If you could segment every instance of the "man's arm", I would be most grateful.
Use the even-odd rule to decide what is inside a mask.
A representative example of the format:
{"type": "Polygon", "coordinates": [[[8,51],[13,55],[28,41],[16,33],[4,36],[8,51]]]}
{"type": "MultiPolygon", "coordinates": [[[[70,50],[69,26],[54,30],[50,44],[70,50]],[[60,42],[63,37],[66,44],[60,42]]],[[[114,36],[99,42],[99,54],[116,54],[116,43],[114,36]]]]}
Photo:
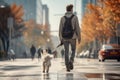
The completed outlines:
{"type": "Polygon", "coordinates": [[[78,17],[76,15],[75,27],[76,25],[76,31],[78,39],[78,43],[80,43],[81,39],[81,32],[79,24],[78,17]]]}
{"type": "Polygon", "coordinates": [[[61,42],[62,40],[62,26],[63,26],[62,22],[62,18],[61,18],[59,26],[59,38],[61,42]]]}

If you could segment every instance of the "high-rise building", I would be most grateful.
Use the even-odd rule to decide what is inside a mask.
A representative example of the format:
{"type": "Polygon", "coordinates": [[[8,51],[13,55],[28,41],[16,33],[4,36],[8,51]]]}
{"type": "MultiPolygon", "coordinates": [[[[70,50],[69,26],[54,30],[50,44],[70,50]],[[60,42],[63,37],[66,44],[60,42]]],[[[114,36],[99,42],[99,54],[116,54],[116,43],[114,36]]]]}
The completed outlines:
{"type": "Polygon", "coordinates": [[[47,4],[43,5],[43,24],[49,25],[49,9],[47,5],[45,5],[47,4]]]}
{"type": "MultiPolygon", "coordinates": [[[[42,6],[44,5],[42,4],[41,0],[0,0],[0,5],[3,4],[4,1],[4,4],[10,5],[15,3],[15,4],[20,6],[21,5],[22,6],[24,10],[24,14],[23,19],[27,21],[31,19],[33,20],[38,24],[43,24],[43,15],[45,18],[45,23],[49,24],[49,7],[48,9],[47,5],[42,6]]],[[[29,52],[29,48],[26,47],[23,41],[23,37],[20,37],[16,39],[12,39],[11,42],[11,47],[16,53],[16,57],[22,57],[25,50],[27,49],[29,52]]],[[[2,46],[1,48],[2,44],[1,39],[0,40],[0,49],[2,49],[2,46]]],[[[32,30],[36,30],[37,28],[36,27],[32,30]]],[[[37,33],[37,31],[34,32],[37,33]]],[[[49,30],[49,25],[48,28],[49,30]]]]}
{"type": "Polygon", "coordinates": [[[14,3],[18,5],[22,5],[24,9],[24,18],[23,16],[24,20],[26,20],[33,19],[34,21],[40,24],[44,23],[43,22],[43,18],[42,14],[43,16],[42,11],[42,4],[41,0],[4,0],[5,2],[9,4],[13,4],[14,3]]]}
{"type": "Polygon", "coordinates": [[[42,0],[37,0],[36,5],[37,3],[36,12],[37,17],[36,15],[37,23],[43,24],[43,6],[41,5],[43,5],[41,1],[42,0]]]}
{"type": "Polygon", "coordinates": [[[97,3],[97,1],[95,0],[89,0],[89,2],[96,5],[97,3]]]}
{"type": "Polygon", "coordinates": [[[9,5],[5,2],[3,1],[5,0],[0,0],[0,6],[1,8],[4,4],[4,6],[8,6],[9,5]]]}
{"type": "Polygon", "coordinates": [[[95,4],[96,6],[97,2],[96,0],[81,0],[81,10],[82,18],[84,16],[86,9],[87,4],[90,3],[95,4]]]}
{"type": "Polygon", "coordinates": [[[89,0],[81,0],[81,13],[83,18],[84,15],[86,10],[86,6],[89,2],[89,0]]]}

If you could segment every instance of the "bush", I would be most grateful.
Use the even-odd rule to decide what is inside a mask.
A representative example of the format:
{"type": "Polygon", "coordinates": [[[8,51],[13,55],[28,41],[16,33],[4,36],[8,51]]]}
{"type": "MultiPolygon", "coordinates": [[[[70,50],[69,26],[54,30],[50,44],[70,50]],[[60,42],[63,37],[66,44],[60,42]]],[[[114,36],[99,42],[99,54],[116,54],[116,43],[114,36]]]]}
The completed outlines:
{"type": "Polygon", "coordinates": [[[6,52],[4,51],[0,51],[0,60],[6,59],[5,58],[6,52]]]}

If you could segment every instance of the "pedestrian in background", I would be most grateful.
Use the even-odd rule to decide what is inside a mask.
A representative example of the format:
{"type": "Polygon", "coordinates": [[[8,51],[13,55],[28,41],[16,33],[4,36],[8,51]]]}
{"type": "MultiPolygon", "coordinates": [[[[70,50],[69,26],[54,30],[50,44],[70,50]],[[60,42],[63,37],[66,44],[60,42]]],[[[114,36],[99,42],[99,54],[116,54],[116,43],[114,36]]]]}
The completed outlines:
{"type": "Polygon", "coordinates": [[[15,58],[15,53],[13,49],[10,50],[11,58],[14,62],[15,58]]]}
{"type": "Polygon", "coordinates": [[[51,54],[52,52],[50,47],[48,47],[48,53],[51,54]]]}
{"type": "Polygon", "coordinates": [[[23,53],[23,57],[26,58],[27,58],[27,52],[25,50],[23,53]]]}
{"type": "Polygon", "coordinates": [[[39,46],[37,53],[38,55],[38,62],[41,58],[41,56],[42,50],[39,46]]]}
{"type": "Polygon", "coordinates": [[[68,72],[73,69],[73,65],[76,49],[76,41],[77,39],[79,44],[81,40],[80,35],[80,30],[78,18],[77,16],[73,14],[73,5],[71,4],[69,5],[67,5],[66,10],[66,11],[65,15],[61,18],[59,28],[59,36],[61,43],[63,43],[65,51],[65,62],[66,68],[68,72]],[[69,59],[69,46],[70,44],[72,53],[69,59]]]}
{"type": "Polygon", "coordinates": [[[11,60],[11,53],[9,49],[8,54],[8,60],[11,60]]]}
{"type": "Polygon", "coordinates": [[[32,60],[33,60],[36,52],[36,49],[34,45],[32,45],[30,49],[31,55],[32,60]]]}
{"type": "Polygon", "coordinates": [[[91,58],[92,51],[92,47],[91,49],[90,47],[89,52],[88,58],[91,58]]]}

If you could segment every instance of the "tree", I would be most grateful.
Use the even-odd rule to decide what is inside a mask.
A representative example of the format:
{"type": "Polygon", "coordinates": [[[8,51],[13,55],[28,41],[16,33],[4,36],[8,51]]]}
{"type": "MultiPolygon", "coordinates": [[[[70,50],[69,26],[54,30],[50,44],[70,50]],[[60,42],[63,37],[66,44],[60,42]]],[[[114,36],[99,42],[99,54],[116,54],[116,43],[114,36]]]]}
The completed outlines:
{"type": "Polygon", "coordinates": [[[102,3],[103,4],[104,4],[103,8],[104,7],[103,11],[103,15],[104,19],[103,23],[106,28],[107,26],[109,30],[112,34],[110,35],[115,36],[117,36],[117,32],[118,24],[120,24],[120,0],[103,0],[102,3]]]}
{"type": "Polygon", "coordinates": [[[86,41],[87,42],[94,41],[95,39],[99,40],[102,44],[108,40],[110,38],[114,36],[117,36],[117,28],[119,23],[120,25],[120,0],[98,0],[101,2],[97,2],[101,5],[97,5],[89,4],[87,6],[87,10],[84,17],[83,16],[82,25],[82,34],[84,38],[86,41]]]}
{"type": "Polygon", "coordinates": [[[4,8],[0,8],[0,38],[2,41],[4,49],[4,53],[5,51],[7,54],[9,47],[9,32],[11,30],[9,30],[7,22],[8,24],[8,18],[11,18],[9,17],[13,18],[13,23],[12,34],[12,38],[14,38],[22,36],[22,33],[24,29],[24,26],[22,16],[24,15],[23,11],[23,7],[21,6],[15,5],[17,4],[13,4],[11,5],[5,5],[5,7],[4,8]]]}
{"type": "Polygon", "coordinates": [[[102,21],[103,21],[101,17],[100,10],[101,9],[97,6],[90,4],[88,4],[87,7],[88,10],[86,12],[83,18],[82,23],[82,34],[85,36],[82,36],[86,38],[86,42],[90,42],[96,40],[97,39],[98,40],[102,40],[102,37],[101,36],[105,33],[102,32],[103,28],[102,29],[103,25],[102,27],[102,21]]]}
{"type": "Polygon", "coordinates": [[[44,25],[37,24],[34,20],[28,20],[30,21],[26,21],[25,24],[25,25],[27,28],[24,32],[24,40],[25,44],[29,47],[31,47],[31,44],[33,44],[38,47],[41,45],[46,45],[47,43],[47,39],[50,39],[50,34],[48,28],[48,26],[44,25]]]}

